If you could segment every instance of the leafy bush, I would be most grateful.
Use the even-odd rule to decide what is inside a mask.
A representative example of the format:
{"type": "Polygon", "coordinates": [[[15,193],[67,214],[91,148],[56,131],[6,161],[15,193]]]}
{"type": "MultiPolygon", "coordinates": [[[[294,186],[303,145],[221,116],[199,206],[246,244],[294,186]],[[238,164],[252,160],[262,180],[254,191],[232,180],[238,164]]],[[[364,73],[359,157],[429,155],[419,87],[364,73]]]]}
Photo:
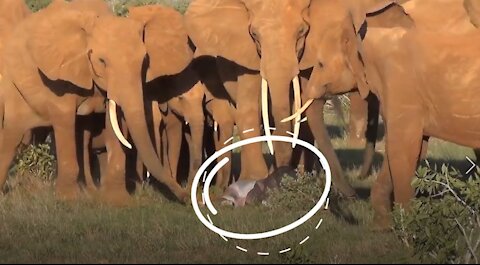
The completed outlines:
{"type": "Polygon", "coordinates": [[[49,5],[52,0],[25,0],[26,3],[30,9],[34,12],[35,12],[49,5]]]}
{"type": "Polygon", "coordinates": [[[18,153],[16,158],[16,162],[11,171],[15,176],[29,175],[33,176],[45,182],[49,182],[53,180],[56,172],[56,161],[49,144],[41,144],[39,145],[31,145],[27,146],[24,150],[18,153]]]}
{"type": "Polygon", "coordinates": [[[415,254],[423,260],[438,263],[464,263],[479,262],[478,257],[480,253],[480,179],[477,174],[469,179],[463,178],[459,171],[444,165],[438,173],[436,166],[433,170],[427,162],[427,167],[422,167],[418,170],[416,179],[413,184],[420,196],[412,202],[412,210],[407,213],[398,207],[394,210],[395,230],[406,245],[413,247],[415,254]]]}
{"type": "Polygon", "coordinates": [[[161,4],[167,6],[173,7],[174,8],[183,14],[186,10],[191,0],[107,0],[113,7],[115,13],[121,16],[125,16],[128,12],[128,8],[134,6],[140,6],[152,4],[161,4]]]}
{"type": "MultiPolygon", "coordinates": [[[[128,13],[128,7],[135,6],[147,5],[152,4],[160,4],[172,7],[179,11],[179,12],[184,13],[190,2],[190,0],[104,0],[111,5],[116,14],[124,16],[128,13]]],[[[35,12],[49,5],[52,0],[25,0],[30,9],[35,12]]],[[[68,0],[66,1],[72,1],[68,0]]]]}
{"type": "Polygon", "coordinates": [[[310,210],[318,201],[324,189],[325,184],[323,175],[312,173],[306,173],[304,174],[299,174],[295,177],[284,175],[278,188],[274,189],[269,189],[267,192],[268,196],[265,202],[266,205],[274,209],[297,210],[310,210]]]}

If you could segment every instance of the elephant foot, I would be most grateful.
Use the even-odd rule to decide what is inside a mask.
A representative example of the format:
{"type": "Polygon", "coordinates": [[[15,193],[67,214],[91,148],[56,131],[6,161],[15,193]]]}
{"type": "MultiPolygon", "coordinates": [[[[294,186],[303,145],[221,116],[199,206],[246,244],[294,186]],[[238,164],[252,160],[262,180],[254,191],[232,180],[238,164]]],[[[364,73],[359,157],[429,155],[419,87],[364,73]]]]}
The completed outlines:
{"type": "Polygon", "coordinates": [[[99,191],[99,189],[94,185],[87,185],[83,186],[83,188],[84,193],[88,196],[87,197],[95,196],[99,191]]]}
{"type": "MultiPolygon", "coordinates": [[[[182,203],[186,205],[191,205],[191,194],[188,190],[184,190],[179,194],[177,196],[178,200],[182,203]]],[[[198,201],[198,196],[197,199],[198,201]]]]}
{"type": "Polygon", "coordinates": [[[133,199],[126,189],[122,189],[120,188],[116,189],[112,189],[106,188],[108,189],[101,189],[99,194],[99,198],[101,202],[114,207],[125,207],[129,206],[133,204],[133,199]]]}
{"type": "Polygon", "coordinates": [[[81,193],[79,185],[75,182],[76,183],[57,183],[55,189],[55,195],[58,200],[63,201],[74,201],[79,199],[81,193]]]}

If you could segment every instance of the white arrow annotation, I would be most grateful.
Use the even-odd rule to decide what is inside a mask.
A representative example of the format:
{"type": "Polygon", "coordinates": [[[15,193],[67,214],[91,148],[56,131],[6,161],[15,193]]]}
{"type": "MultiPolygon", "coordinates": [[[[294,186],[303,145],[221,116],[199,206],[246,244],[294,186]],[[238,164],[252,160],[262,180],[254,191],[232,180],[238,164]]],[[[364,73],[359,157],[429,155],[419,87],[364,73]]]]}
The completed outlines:
{"type": "Polygon", "coordinates": [[[465,173],[468,174],[474,169],[477,167],[476,163],[473,161],[467,156],[466,157],[466,158],[472,165],[468,171],[465,173]]]}

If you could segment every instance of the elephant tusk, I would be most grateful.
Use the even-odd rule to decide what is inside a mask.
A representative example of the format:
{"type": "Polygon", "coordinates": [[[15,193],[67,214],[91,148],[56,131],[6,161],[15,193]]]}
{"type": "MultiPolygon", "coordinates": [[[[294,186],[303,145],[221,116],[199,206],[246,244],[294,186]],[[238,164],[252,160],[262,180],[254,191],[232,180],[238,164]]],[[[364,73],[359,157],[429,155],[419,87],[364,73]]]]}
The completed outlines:
{"type": "MultiPolygon", "coordinates": [[[[261,95],[262,105],[262,118],[264,127],[265,135],[269,138],[271,135],[271,131],[269,118],[268,99],[268,85],[267,81],[263,78],[262,79],[261,95]]],[[[273,141],[271,140],[267,140],[268,147],[272,155],[274,154],[273,141]]]]}
{"type": "Polygon", "coordinates": [[[119,141],[126,147],[132,150],[132,146],[128,141],[123,135],[119,127],[119,124],[117,116],[117,106],[115,101],[113,100],[109,100],[109,115],[111,124],[114,132],[119,141]]]}
{"type": "Polygon", "coordinates": [[[218,122],[216,121],[214,121],[214,131],[217,132],[218,130],[218,122]]]}
{"type": "Polygon", "coordinates": [[[286,118],[281,121],[282,123],[290,121],[297,118],[297,116],[301,116],[301,114],[307,110],[309,106],[313,103],[314,99],[309,99],[297,112],[290,116],[286,118]]]}
{"type": "MultiPolygon", "coordinates": [[[[296,76],[293,80],[294,100],[294,104],[295,112],[297,112],[302,107],[301,96],[300,85],[298,76],[296,76]]],[[[295,148],[296,144],[296,140],[298,140],[300,128],[301,115],[299,115],[295,117],[294,131],[294,135],[293,136],[294,140],[292,144],[292,148],[295,148]]]]}

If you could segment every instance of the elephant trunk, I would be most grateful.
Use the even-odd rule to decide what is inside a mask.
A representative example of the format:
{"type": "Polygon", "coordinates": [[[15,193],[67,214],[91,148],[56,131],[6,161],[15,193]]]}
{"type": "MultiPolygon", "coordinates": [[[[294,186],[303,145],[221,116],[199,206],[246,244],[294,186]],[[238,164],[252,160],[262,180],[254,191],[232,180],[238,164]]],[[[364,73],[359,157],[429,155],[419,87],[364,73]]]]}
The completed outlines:
{"type": "MultiPolygon", "coordinates": [[[[300,121],[298,120],[293,132],[292,132],[292,123],[282,123],[281,120],[291,114],[291,105],[290,101],[291,83],[293,79],[295,91],[294,94],[296,101],[294,106],[299,108],[301,106],[299,81],[297,76],[298,70],[291,78],[292,74],[285,74],[285,71],[275,69],[273,73],[266,72],[262,79],[262,117],[266,136],[271,135],[272,128],[270,126],[268,107],[268,92],[269,92],[272,104],[271,109],[275,124],[275,135],[294,135],[294,137],[298,137],[300,121]]],[[[275,148],[277,153],[276,157],[277,167],[289,165],[292,151],[287,143],[279,142],[275,142],[275,148]]],[[[273,143],[269,140],[268,145],[271,153],[274,153],[273,143]]]]}
{"type": "MultiPolygon", "coordinates": [[[[161,182],[167,186],[176,195],[178,199],[182,201],[188,198],[187,194],[181,188],[173,179],[169,164],[167,158],[162,164],[156,152],[150,136],[147,124],[142,92],[138,93],[128,93],[128,98],[120,96],[117,97],[124,114],[129,132],[138,152],[140,158],[143,162],[150,173],[161,182]]],[[[115,128],[115,125],[111,125],[115,128]]],[[[119,135],[116,136],[120,138],[119,135]]]]}
{"type": "MultiPolygon", "coordinates": [[[[293,81],[294,109],[295,111],[301,107],[301,97],[300,86],[298,77],[299,69],[297,51],[295,45],[284,45],[278,42],[262,44],[261,76],[262,74],[262,118],[266,136],[271,135],[269,120],[268,97],[270,93],[271,103],[271,109],[275,123],[276,135],[293,135],[297,140],[300,128],[300,117],[296,118],[292,132],[292,123],[281,123],[282,119],[291,115],[291,105],[290,100],[291,84],[293,81]]],[[[275,145],[282,149],[280,155],[285,154],[285,161],[289,153],[292,154],[286,148],[286,143],[277,143],[275,145]]],[[[274,153],[273,143],[268,140],[268,145],[271,153],[274,153]]],[[[296,147],[294,143],[291,147],[296,147]]],[[[288,163],[286,161],[281,164],[288,163]]]]}

